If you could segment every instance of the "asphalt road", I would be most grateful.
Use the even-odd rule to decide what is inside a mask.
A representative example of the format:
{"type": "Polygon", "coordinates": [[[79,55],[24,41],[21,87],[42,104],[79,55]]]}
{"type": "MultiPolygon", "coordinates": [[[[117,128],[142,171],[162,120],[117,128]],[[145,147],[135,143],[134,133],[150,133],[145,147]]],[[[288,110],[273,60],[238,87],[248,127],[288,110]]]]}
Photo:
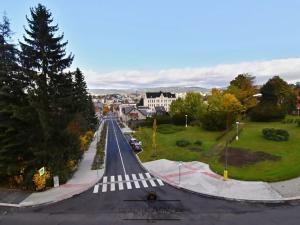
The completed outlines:
{"type": "MultiPolygon", "coordinates": [[[[126,183],[124,183],[124,190],[118,190],[118,186],[116,183],[116,190],[111,192],[108,185],[106,193],[101,191],[102,186],[99,186],[99,192],[94,194],[94,187],[79,195],[67,200],[53,204],[44,206],[18,209],[14,208],[0,208],[0,225],[33,225],[37,224],[48,225],[75,225],[79,224],[86,225],[93,224],[97,225],[138,224],[182,224],[189,225],[194,224],[198,225],[207,224],[233,224],[246,225],[253,224],[257,225],[280,224],[288,224],[286,225],[300,224],[300,203],[296,202],[284,204],[261,204],[229,201],[204,197],[180,190],[174,188],[168,185],[152,187],[148,182],[149,188],[142,187],[138,188],[126,189],[126,183]],[[155,191],[159,198],[155,201],[146,201],[147,194],[150,190],[155,191]]],[[[122,134],[117,124],[113,119],[107,120],[108,125],[107,166],[104,176],[109,177],[113,176],[115,177],[141,173],[145,175],[146,171],[139,164],[126,140],[122,134]]],[[[99,183],[103,182],[102,178],[99,183]]]]}

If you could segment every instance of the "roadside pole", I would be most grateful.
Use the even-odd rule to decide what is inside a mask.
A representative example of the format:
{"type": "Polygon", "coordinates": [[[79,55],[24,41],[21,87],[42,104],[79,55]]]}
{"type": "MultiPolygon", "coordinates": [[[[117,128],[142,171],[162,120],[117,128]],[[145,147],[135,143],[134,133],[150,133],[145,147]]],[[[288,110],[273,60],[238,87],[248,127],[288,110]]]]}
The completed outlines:
{"type": "Polygon", "coordinates": [[[226,181],[228,180],[228,170],[227,169],[228,163],[227,159],[228,161],[227,157],[228,159],[228,148],[227,150],[228,145],[228,141],[226,141],[225,152],[225,167],[223,176],[223,180],[226,181]]]}
{"type": "Polygon", "coordinates": [[[183,163],[182,161],[179,161],[178,167],[179,169],[179,185],[180,187],[181,179],[181,167],[183,163]]]}

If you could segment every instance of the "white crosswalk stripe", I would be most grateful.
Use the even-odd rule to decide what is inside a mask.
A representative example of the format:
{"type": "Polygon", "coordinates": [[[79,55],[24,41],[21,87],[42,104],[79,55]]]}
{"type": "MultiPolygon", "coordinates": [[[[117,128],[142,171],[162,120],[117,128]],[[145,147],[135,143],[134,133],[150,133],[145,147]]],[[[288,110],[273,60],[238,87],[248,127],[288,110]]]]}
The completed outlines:
{"type": "Polygon", "coordinates": [[[111,176],[111,182],[110,187],[110,191],[115,191],[115,183],[114,183],[115,181],[115,177],[113,176],[111,176]]]}
{"type": "Polygon", "coordinates": [[[118,180],[119,190],[123,190],[124,188],[122,180],[122,176],[120,175],[118,175],[118,180]]]}
{"type": "Polygon", "coordinates": [[[146,173],[146,177],[150,180],[148,180],[153,187],[156,187],[156,185],[154,181],[152,179],[151,175],[148,173],[146,173]]]}
{"type": "Polygon", "coordinates": [[[164,184],[162,180],[158,178],[153,176],[149,173],[139,173],[137,174],[131,174],[131,177],[129,174],[123,175],[109,176],[111,177],[104,176],[102,182],[103,183],[99,183],[94,186],[93,193],[98,193],[101,186],[102,186],[102,188],[101,192],[107,192],[108,190],[113,192],[116,191],[116,185],[118,191],[135,189],[140,189],[141,187],[146,188],[151,187],[164,186],[164,184]],[[129,178],[132,177],[132,179],[129,178]],[[146,182],[148,181],[149,183],[146,182]]]}
{"type": "Polygon", "coordinates": [[[131,186],[129,175],[127,174],[125,175],[125,179],[127,182],[126,181],[127,189],[132,189],[132,184],[131,186]]]}
{"type": "Polygon", "coordinates": [[[148,187],[147,182],[143,179],[145,179],[142,173],[139,173],[139,176],[143,185],[145,188],[148,187]]]}
{"type": "Polygon", "coordinates": [[[158,178],[156,179],[160,186],[164,186],[164,184],[161,179],[158,178]]]}
{"type": "Polygon", "coordinates": [[[105,175],[103,178],[102,191],[102,192],[106,192],[107,190],[107,178],[105,175]]]}
{"type": "Polygon", "coordinates": [[[98,193],[99,188],[99,184],[96,184],[94,187],[93,193],[98,193]]]}
{"type": "Polygon", "coordinates": [[[136,188],[140,188],[139,182],[137,180],[136,174],[132,174],[132,179],[133,177],[134,184],[136,188]]]}

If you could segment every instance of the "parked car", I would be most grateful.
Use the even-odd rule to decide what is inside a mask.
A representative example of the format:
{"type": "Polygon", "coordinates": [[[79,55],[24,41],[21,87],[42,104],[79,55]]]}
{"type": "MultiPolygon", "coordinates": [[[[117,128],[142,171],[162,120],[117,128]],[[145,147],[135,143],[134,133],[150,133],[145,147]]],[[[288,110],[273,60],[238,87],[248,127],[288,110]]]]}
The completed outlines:
{"type": "Polygon", "coordinates": [[[136,151],[141,151],[142,150],[141,147],[140,143],[134,143],[132,146],[133,150],[136,151]]]}
{"type": "Polygon", "coordinates": [[[141,151],[142,150],[141,146],[141,142],[138,142],[137,139],[133,138],[132,137],[129,141],[130,146],[131,146],[134,151],[141,151]]]}
{"type": "Polygon", "coordinates": [[[129,141],[129,143],[131,146],[135,143],[137,143],[137,140],[135,138],[131,138],[129,141]]]}

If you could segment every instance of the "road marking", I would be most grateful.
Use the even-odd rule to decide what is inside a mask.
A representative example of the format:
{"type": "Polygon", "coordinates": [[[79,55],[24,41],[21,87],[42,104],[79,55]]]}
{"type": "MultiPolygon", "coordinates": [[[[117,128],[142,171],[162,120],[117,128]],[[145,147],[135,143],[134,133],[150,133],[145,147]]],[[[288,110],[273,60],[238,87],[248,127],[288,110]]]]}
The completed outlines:
{"type": "Polygon", "coordinates": [[[138,183],[137,178],[135,174],[132,174],[132,179],[133,177],[134,184],[136,188],[140,188],[139,181],[138,183]]]}
{"type": "Polygon", "coordinates": [[[125,177],[127,188],[128,189],[132,189],[132,186],[130,180],[129,175],[126,174],[125,177]]]}
{"type": "Polygon", "coordinates": [[[156,187],[156,185],[151,176],[149,173],[145,173],[147,178],[150,180],[148,180],[153,187],[156,187]]]}
{"type": "Polygon", "coordinates": [[[119,190],[123,190],[124,189],[122,180],[122,176],[120,175],[118,175],[118,180],[119,190]]]}
{"type": "Polygon", "coordinates": [[[102,191],[102,192],[106,192],[107,190],[107,176],[104,176],[103,178],[102,191]]]}
{"type": "Polygon", "coordinates": [[[111,176],[110,190],[111,191],[115,191],[115,182],[114,184],[115,180],[115,177],[113,176],[111,176]]]}
{"type": "Polygon", "coordinates": [[[123,167],[124,173],[125,176],[126,174],[126,172],[122,156],[118,140],[115,129],[113,121],[111,120],[115,136],[119,152],[120,158],[121,158],[121,162],[123,167]]]}
{"type": "Polygon", "coordinates": [[[139,173],[139,176],[143,185],[145,188],[148,187],[147,182],[143,179],[145,179],[142,173],[139,173]]]}
{"type": "Polygon", "coordinates": [[[93,193],[98,193],[99,188],[99,184],[96,184],[94,187],[93,193]]]}
{"type": "Polygon", "coordinates": [[[110,191],[116,191],[116,186],[118,186],[118,191],[120,191],[126,189],[124,183],[126,183],[127,190],[131,189],[135,189],[134,188],[138,189],[143,187],[146,188],[150,185],[153,187],[157,187],[159,183],[160,186],[164,186],[164,184],[162,180],[156,177],[154,177],[149,173],[140,173],[136,174],[131,174],[132,179],[131,180],[130,175],[126,174],[124,181],[122,175],[109,176],[111,177],[104,176],[103,179],[102,183],[98,183],[94,186],[93,193],[98,193],[99,191],[100,186],[102,185],[102,192],[106,192],[108,191],[108,187],[110,184],[110,191]],[[150,184],[147,183],[148,180],[150,184]],[[134,186],[131,184],[134,183],[134,186]],[[142,185],[139,183],[140,181],[142,185]],[[156,179],[157,183],[155,181],[156,179]]]}
{"type": "Polygon", "coordinates": [[[156,179],[160,186],[164,186],[164,184],[161,179],[158,178],[156,179]]]}

